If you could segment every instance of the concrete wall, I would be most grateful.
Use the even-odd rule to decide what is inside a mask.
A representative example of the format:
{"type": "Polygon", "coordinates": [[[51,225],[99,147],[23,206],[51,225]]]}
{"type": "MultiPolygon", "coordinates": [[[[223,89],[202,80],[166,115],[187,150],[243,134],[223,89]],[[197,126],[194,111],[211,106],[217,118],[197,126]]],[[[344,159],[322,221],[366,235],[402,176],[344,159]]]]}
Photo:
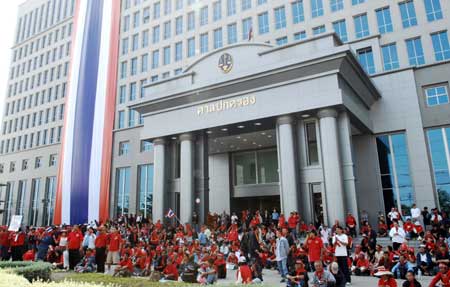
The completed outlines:
{"type": "Polygon", "coordinates": [[[229,153],[224,153],[222,154],[215,154],[209,156],[209,186],[210,190],[209,195],[209,210],[212,212],[222,213],[225,210],[228,214],[230,211],[230,205],[231,193],[230,178],[229,153]]]}

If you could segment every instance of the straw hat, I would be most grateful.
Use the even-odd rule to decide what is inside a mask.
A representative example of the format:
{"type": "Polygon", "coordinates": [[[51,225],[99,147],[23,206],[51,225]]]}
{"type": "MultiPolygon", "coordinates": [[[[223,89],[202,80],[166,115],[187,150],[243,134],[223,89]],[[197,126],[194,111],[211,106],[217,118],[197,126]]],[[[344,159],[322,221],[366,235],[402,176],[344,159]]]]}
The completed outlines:
{"type": "Polygon", "coordinates": [[[394,276],[393,275],[389,270],[386,270],[384,266],[381,266],[377,269],[379,270],[373,275],[379,277],[380,277],[384,275],[394,276]]]}

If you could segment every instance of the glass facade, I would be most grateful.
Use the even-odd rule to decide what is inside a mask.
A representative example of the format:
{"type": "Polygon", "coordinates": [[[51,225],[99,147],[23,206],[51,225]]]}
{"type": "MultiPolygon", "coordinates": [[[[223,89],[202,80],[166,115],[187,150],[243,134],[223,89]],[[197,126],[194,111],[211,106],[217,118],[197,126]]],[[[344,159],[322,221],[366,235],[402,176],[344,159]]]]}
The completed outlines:
{"type": "Polygon", "coordinates": [[[18,190],[17,195],[16,206],[15,215],[23,215],[24,213],[24,203],[26,195],[26,188],[27,184],[26,180],[19,180],[18,183],[18,190]]]}
{"type": "Polygon", "coordinates": [[[433,169],[434,181],[436,192],[438,196],[439,204],[442,211],[450,212],[450,152],[449,148],[450,144],[450,127],[445,127],[443,128],[431,129],[427,131],[429,153],[431,158],[433,169]]]}
{"type": "Polygon", "coordinates": [[[29,213],[29,217],[28,224],[32,226],[36,226],[38,223],[39,208],[40,198],[40,184],[41,180],[40,178],[39,178],[32,179],[31,193],[30,197],[31,199],[29,213]]]}
{"type": "Polygon", "coordinates": [[[305,124],[306,144],[307,152],[308,165],[318,165],[319,163],[318,148],[317,136],[316,127],[316,122],[310,122],[305,124]]]}
{"type": "Polygon", "coordinates": [[[153,189],[153,183],[154,169],[152,164],[148,164],[144,165],[141,165],[138,167],[139,171],[139,212],[145,217],[151,217],[152,213],[153,189]]]}
{"type": "Polygon", "coordinates": [[[116,211],[117,215],[124,214],[128,214],[129,210],[130,184],[130,167],[126,167],[122,168],[118,168],[116,172],[116,190],[117,200],[116,211]]]}
{"type": "Polygon", "coordinates": [[[414,194],[410,172],[408,152],[405,133],[397,133],[399,134],[394,134],[378,136],[376,139],[378,154],[381,181],[382,185],[385,209],[388,213],[392,207],[396,207],[406,215],[410,212],[410,208],[414,202],[414,194]]]}
{"type": "Polygon", "coordinates": [[[235,175],[234,180],[235,185],[262,184],[279,182],[278,171],[278,162],[277,151],[272,149],[262,150],[249,152],[233,153],[235,175]]]}
{"type": "Polygon", "coordinates": [[[43,203],[44,203],[42,225],[44,226],[50,226],[53,220],[56,192],[56,178],[57,177],[53,176],[51,177],[47,177],[43,203]]]}

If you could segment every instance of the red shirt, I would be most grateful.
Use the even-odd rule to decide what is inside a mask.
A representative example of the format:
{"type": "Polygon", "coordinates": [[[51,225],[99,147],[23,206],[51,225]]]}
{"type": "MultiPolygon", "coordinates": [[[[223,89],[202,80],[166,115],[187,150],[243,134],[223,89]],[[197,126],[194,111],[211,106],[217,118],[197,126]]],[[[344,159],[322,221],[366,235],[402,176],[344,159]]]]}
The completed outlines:
{"type": "Polygon", "coordinates": [[[176,281],[178,281],[178,275],[179,277],[178,271],[175,265],[173,264],[169,264],[164,268],[163,272],[165,275],[169,275],[173,276],[173,280],[176,281]]]}
{"type": "Polygon", "coordinates": [[[107,241],[107,235],[103,233],[101,233],[96,237],[95,242],[95,247],[98,248],[102,248],[106,247],[107,241]]]}
{"type": "Polygon", "coordinates": [[[112,252],[119,251],[121,241],[122,241],[121,237],[119,233],[113,233],[109,235],[109,251],[114,251],[112,252]]]}
{"type": "Polygon", "coordinates": [[[129,271],[132,272],[133,272],[133,266],[132,262],[130,258],[126,259],[125,261],[125,259],[119,262],[119,265],[123,267],[126,266],[129,271]]]}
{"type": "Polygon", "coordinates": [[[321,253],[323,246],[323,242],[320,238],[316,236],[315,238],[311,238],[307,240],[308,254],[309,260],[310,262],[314,262],[320,260],[321,258],[321,253]]]}
{"type": "Polygon", "coordinates": [[[288,219],[288,227],[291,229],[295,229],[297,224],[297,218],[294,214],[292,217],[291,215],[288,219]]]}
{"type": "Polygon", "coordinates": [[[13,247],[18,246],[23,246],[25,243],[25,234],[21,232],[17,234],[12,234],[11,246],[13,247]]]}
{"type": "Polygon", "coordinates": [[[237,277],[239,272],[240,274],[242,279],[242,283],[247,284],[245,283],[250,283],[252,280],[252,273],[250,267],[247,265],[242,265],[241,267],[240,265],[237,275],[237,277]]]}
{"type": "Polygon", "coordinates": [[[441,286],[446,287],[450,287],[450,271],[449,271],[445,274],[444,274],[440,272],[433,278],[429,286],[432,287],[436,286],[437,283],[441,283],[441,286]]]}
{"type": "Polygon", "coordinates": [[[347,216],[346,221],[347,226],[352,227],[356,226],[356,219],[352,216],[347,216]]]}
{"type": "Polygon", "coordinates": [[[382,278],[379,279],[378,284],[379,287],[387,287],[385,286],[393,287],[397,287],[397,283],[395,279],[391,277],[389,277],[388,280],[385,280],[382,278]]]}
{"type": "Polygon", "coordinates": [[[10,245],[9,236],[9,232],[7,231],[4,231],[0,232],[0,246],[8,246],[10,245]]]}
{"type": "Polygon", "coordinates": [[[71,231],[68,235],[68,248],[69,250],[78,249],[80,248],[83,241],[83,235],[79,232],[71,231]]]}

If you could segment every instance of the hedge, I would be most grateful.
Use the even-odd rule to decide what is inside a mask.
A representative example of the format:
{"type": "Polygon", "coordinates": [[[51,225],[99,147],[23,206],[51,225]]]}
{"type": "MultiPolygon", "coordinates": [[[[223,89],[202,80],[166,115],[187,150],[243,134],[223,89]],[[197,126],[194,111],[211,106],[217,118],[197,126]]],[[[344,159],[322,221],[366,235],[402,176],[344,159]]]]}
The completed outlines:
{"type": "Polygon", "coordinates": [[[42,262],[26,262],[18,261],[12,262],[4,261],[0,263],[0,269],[9,269],[16,274],[24,277],[30,282],[37,281],[35,280],[49,281],[51,277],[51,269],[52,265],[48,263],[42,262]]]}

